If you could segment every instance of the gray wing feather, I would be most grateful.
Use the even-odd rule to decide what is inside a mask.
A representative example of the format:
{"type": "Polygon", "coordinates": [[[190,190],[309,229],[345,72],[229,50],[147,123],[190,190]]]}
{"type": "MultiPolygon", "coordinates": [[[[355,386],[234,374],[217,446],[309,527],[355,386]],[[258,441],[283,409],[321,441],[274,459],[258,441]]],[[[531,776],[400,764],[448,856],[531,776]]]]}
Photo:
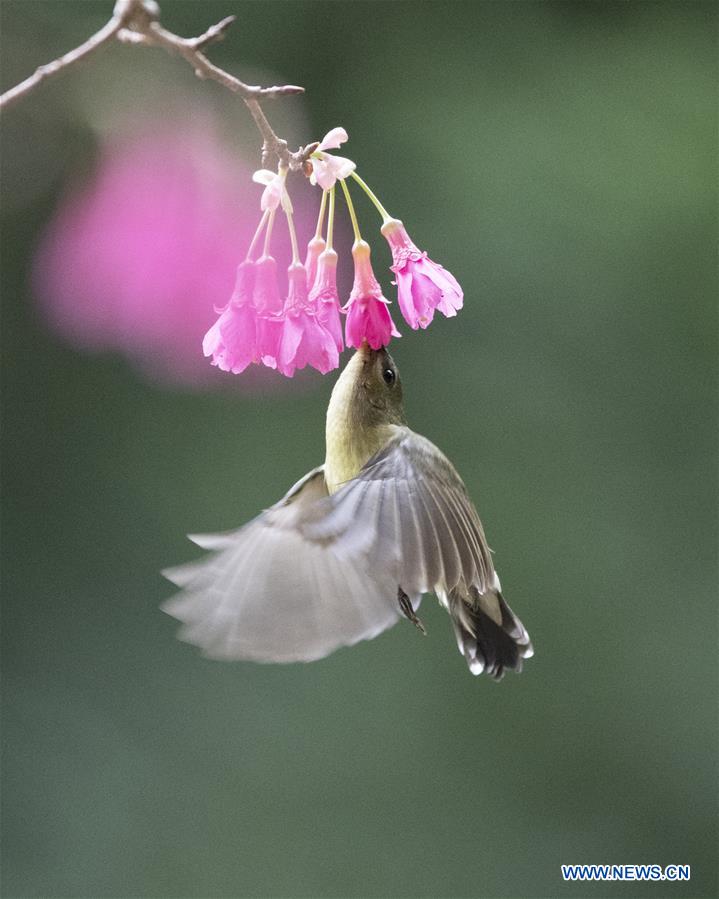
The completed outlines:
{"type": "Polygon", "coordinates": [[[296,484],[280,502],[237,531],[193,538],[197,544],[216,550],[213,554],[198,561],[162,572],[183,590],[164,604],[163,609],[184,623],[179,637],[201,647],[207,655],[214,658],[280,662],[309,661],[325,656],[338,647],[374,637],[398,621],[397,584],[389,573],[368,570],[360,561],[339,557],[324,541],[308,540],[300,528],[308,513],[327,496],[322,468],[316,469],[296,484]]]}
{"type": "Polygon", "coordinates": [[[408,429],[398,427],[393,438],[365,466],[356,477],[331,496],[317,503],[300,525],[302,532],[309,540],[331,544],[335,553],[347,560],[365,558],[372,569],[387,570],[406,592],[415,594],[432,591],[447,593],[457,588],[466,592],[472,585],[482,593],[494,585],[494,570],[482,526],[461,479],[448,459],[429,441],[408,429]]]}

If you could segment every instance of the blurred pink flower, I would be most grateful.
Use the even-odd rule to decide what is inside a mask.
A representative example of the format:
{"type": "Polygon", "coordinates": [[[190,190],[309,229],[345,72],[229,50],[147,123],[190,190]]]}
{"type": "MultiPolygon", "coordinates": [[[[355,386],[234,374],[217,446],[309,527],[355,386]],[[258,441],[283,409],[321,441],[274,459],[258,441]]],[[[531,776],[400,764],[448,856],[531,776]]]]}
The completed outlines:
{"type": "Polygon", "coordinates": [[[400,220],[390,218],[380,229],[390,245],[393,258],[391,269],[397,276],[398,300],[404,318],[413,329],[425,328],[431,323],[436,308],[447,317],[454,317],[463,304],[463,291],[453,275],[438,264],[429,259],[426,252],[420,251],[412,241],[400,220]]]}
{"type": "Polygon", "coordinates": [[[238,266],[236,286],[230,302],[223,309],[215,309],[221,315],[207,333],[203,341],[203,352],[206,357],[212,356],[212,364],[223,370],[237,374],[245,370],[250,363],[256,360],[256,316],[252,301],[252,291],[254,279],[254,263],[246,259],[238,266]]]}
{"type": "Polygon", "coordinates": [[[284,320],[277,364],[278,370],[288,377],[292,377],[296,369],[302,369],[308,364],[324,374],[337,367],[339,362],[339,353],[332,335],[323,325],[317,316],[315,307],[308,298],[306,270],[301,263],[293,263],[288,269],[289,290],[284,313],[284,320]]]}
{"type": "Polygon", "coordinates": [[[317,263],[316,276],[312,287],[309,293],[309,300],[316,310],[317,317],[321,323],[331,334],[339,353],[343,352],[344,346],[340,316],[340,305],[337,284],[337,269],[338,253],[332,249],[325,249],[319,256],[317,263]]]}
{"type": "Polygon", "coordinates": [[[370,248],[366,241],[360,240],[354,243],[352,250],[355,267],[354,283],[349,300],[343,310],[347,313],[345,332],[345,339],[347,346],[360,347],[365,339],[373,350],[389,344],[392,336],[401,337],[393,322],[388,307],[389,303],[382,294],[381,288],[374,275],[370,260],[370,248]]]}
{"type": "MultiPolygon", "coordinates": [[[[67,341],[85,351],[121,351],[144,371],[166,382],[224,387],[229,383],[248,384],[253,378],[234,381],[222,376],[203,359],[202,338],[213,323],[213,307],[224,304],[231,292],[238,260],[242,258],[257,225],[256,189],[251,180],[253,167],[225,147],[219,128],[207,114],[192,122],[168,122],[161,131],[144,120],[130,133],[100,149],[94,173],[82,187],[69,191],[41,238],[35,258],[34,286],[39,308],[48,324],[67,341]]],[[[296,210],[297,227],[306,233],[315,228],[316,200],[309,189],[296,210]]],[[[289,238],[280,231],[272,241],[279,256],[289,257],[289,238]]],[[[221,332],[226,336],[237,319],[235,311],[227,316],[221,332]]],[[[222,357],[229,366],[230,354],[222,357]]]]}

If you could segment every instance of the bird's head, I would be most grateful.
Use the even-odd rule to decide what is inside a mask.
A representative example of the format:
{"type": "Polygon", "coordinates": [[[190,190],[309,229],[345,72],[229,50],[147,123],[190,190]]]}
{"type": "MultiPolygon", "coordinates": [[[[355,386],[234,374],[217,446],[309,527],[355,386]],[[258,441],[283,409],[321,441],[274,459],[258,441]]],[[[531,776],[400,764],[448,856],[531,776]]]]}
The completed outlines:
{"type": "Polygon", "coordinates": [[[401,379],[396,365],[392,357],[384,347],[374,351],[365,342],[352,359],[347,367],[352,384],[351,410],[353,418],[363,427],[391,424],[404,424],[403,395],[401,379]]]}
{"type": "Polygon", "coordinates": [[[395,362],[385,348],[374,350],[365,342],[349,361],[339,378],[333,391],[330,406],[343,411],[353,427],[365,429],[390,424],[405,424],[401,379],[395,362]]]}

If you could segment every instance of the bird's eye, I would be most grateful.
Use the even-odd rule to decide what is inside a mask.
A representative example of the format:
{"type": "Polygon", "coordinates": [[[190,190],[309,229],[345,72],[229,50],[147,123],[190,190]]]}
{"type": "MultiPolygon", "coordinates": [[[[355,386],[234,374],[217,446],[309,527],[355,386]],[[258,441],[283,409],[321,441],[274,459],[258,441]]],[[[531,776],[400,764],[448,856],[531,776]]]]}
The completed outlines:
{"type": "Polygon", "coordinates": [[[390,368],[385,368],[383,372],[383,378],[385,382],[388,386],[392,386],[395,381],[395,372],[390,368]]]}

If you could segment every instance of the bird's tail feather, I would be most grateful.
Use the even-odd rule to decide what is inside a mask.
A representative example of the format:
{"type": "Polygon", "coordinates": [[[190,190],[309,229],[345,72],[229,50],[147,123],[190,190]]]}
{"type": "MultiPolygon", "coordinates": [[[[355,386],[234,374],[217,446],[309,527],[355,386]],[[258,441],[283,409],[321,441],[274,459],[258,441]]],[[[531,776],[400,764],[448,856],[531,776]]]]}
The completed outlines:
{"type": "Polygon", "coordinates": [[[497,578],[495,583],[496,589],[482,594],[475,588],[471,588],[469,597],[454,591],[450,594],[448,606],[453,623],[459,651],[464,655],[470,670],[474,674],[485,672],[498,681],[507,669],[521,672],[523,659],[530,658],[534,653],[527,631],[503,598],[497,578]]]}

